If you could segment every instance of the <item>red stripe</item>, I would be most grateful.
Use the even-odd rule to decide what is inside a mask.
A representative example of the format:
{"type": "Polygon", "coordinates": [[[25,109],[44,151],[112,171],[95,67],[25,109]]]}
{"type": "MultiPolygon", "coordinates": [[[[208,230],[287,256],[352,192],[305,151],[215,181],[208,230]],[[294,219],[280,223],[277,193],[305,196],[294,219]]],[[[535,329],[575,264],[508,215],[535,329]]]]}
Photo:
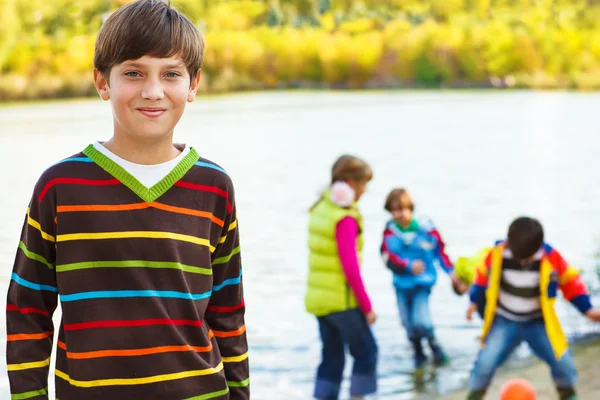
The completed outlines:
{"type": "Polygon", "coordinates": [[[203,322],[200,320],[172,320],[167,318],[165,319],[155,319],[133,320],[116,320],[94,321],[71,324],[65,324],[64,329],[69,331],[99,328],[131,327],[149,326],[156,325],[168,325],[179,326],[183,325],[201,327],[203,322]]]}
{"type": "Polygon", "coordinates": [[[6,310],[9,311],[16,311],[21,313],[22,314],[40,314],[46,316],[50,316],[50,312],[35,308],[30,307],[26,308],[20,308],[15,305],[11,304],[7,304],[6,310]]]}
{"type": "Polygon", "coordinates": [[[446,255],[445,248],[445,244],[439,232],[434,228],[428,233],[431,235],[438,241],[438,252],[444,268],[448,269],[452,269],[454,267],[453,266],[452,262],[447,254],[446,255]]]}
{"type": "Polygon", "coordinates": [[[207,192],[214,193],[218,195],[227,199],[227,208],[228,212],[232,212],[232,206],[228,198],[228,192],[214,186],[201,185],[183,181],[179,181],[175,183],[175,187],[176,186],[188,189],[207,192]]]}
{"type": "Polygon", "coordinates": [[[398,266],[406,268],[409,264],[409,261],[400,257],[394,253],[390,252],[386,239],[391,236],[394,236],[394,233],[389,229],[384,230],[384,238],[381,249],[382,253],[385,253],[388,257],[388,259],[398,266]]]}
{"type": "Polygon", "coordinates": [[[235,306],[231,307],[230,307],[208,306],[207,311],[213,312],[228,313],[244,308],[245,304],[244,300],[242,300],[241,303],[235,306]]]}
{"type": "Polygon", "coordinates": [[[51,180],[45,185],[40,194],[37,201],[41,202],[49,190],[54,186],[60,184],[88,185],[89,186],[104,186],[121,184],[119,180],[115,178],[114,179],[100,180],[93,180],[78,178],[56,178],[51,180]]]}

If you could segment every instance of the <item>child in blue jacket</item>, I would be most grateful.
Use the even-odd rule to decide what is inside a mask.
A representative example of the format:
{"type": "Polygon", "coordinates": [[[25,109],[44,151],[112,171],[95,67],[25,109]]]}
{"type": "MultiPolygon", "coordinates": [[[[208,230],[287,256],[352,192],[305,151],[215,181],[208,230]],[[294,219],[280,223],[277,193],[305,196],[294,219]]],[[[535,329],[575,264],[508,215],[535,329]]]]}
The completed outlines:
{"type": "Polygon", "coordinates": [[[393,273],[393,282],[396,292],[400,317],[413,347],[415,368],[422,368],[427,360],[421,343],[425,338],[430,346],[435,364],[439,366],[447,363],[447,357],[435,337],[433,324],[430,316],[429,301],[431,290],[437,280],[436,263],[449,275],[454,285],[458,281],[453,272],[453,264],[444,250],[444,243],[439,233],[428,219],[414,219],[414,204],[406,189],[398,188],[391,191],[385,202],[385,209],[392,215],[392,219],[386,224],[381,247],[381,251],[385,264],[393,273]]]}

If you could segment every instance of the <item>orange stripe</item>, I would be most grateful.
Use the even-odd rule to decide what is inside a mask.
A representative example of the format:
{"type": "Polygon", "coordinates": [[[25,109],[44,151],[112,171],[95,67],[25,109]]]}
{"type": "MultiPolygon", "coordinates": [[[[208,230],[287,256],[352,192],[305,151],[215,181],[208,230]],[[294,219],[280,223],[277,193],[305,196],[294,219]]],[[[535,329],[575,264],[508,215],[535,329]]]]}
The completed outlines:
{"type": "Polygon", "coordinates": [[[83,205],[61,206],[57,206],[57,212],[75,212],[98,211],[120,211],[139,210],[151,207],[149,203],[137,203],[135,204],[101,205],[83,205]]]}
{"type": "Polygon", "coordinates": [[[178,346],[163,346],[148,348],[124,350],[107,350],[84,352],[71,352],[67,351],[66,345],[63,341],[58,341],[58,347],[67,352],[67,358],[72,359],[86,359],[108,357],[139,356],[148,355],[171,352],[184,352],[193,351],[199,353],[206,352],[210,352],[213,348],[212,344],[205,346],[192,346],[188,345],[178,346]]]}
{"type": "Polygon", "coordinates": [[[214,332],[214,336],[220,338],[227,338],[232,337],[239,336],[244,333],[246,330],[246,328],[244,324],[242,327],[238,329],[239,330],[224,332],[226,331],[212,331],[214,332]]]}
{"type": "Polygon", "coordinates": [[[179,207],[171,206],[156,202],[152,203],[142,203],[113,205],[85,205],[57,206],[57,213],[66,212],[90,212],[113,211],[122,211],[141,210],[151,207],[165,211],[211,219],[212,222],[222,227],[224,226],[224,221],[214,216],[213,213],[202,211],[179,207]]]}
{"type": "Polygon", "coordinates": [[[36,334],[17,334],[7,335],[7,341],[13,341],[32,340],[36,340],[48,338],[54,334],[54,332],[52,331],[47,331],[47,332],[36,334]]]}
{"type": "Polygon", "coordinates": [[[200,217],[209,218],[213,222],[218,225],[222,227],[224,226],[224,221],[214,216],[212,213],[184,208],[166,205],[161,203],[152,203],[151,205],[155,208],[176,213],[185,214],[200,217]]]}

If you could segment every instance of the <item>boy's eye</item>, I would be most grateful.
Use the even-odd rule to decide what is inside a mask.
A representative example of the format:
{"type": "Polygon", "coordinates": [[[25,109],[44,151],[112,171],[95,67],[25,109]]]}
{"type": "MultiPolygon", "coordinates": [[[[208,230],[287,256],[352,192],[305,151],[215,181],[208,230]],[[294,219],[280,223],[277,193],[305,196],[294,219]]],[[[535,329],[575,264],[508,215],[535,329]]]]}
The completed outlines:
{"type": "Polygon", "coordinates": [[[128,71],[130,72],[126,72],[125,75],[131,77],[137,77],[141,75],[137,72],[133,71],[128,71]]]}
{"type": "Polygon", "coordinates": [[[166,73],[166,76],[170,78],[174,78],[180,76],[178,73],[174,72],[170,72],[166,73]]]}

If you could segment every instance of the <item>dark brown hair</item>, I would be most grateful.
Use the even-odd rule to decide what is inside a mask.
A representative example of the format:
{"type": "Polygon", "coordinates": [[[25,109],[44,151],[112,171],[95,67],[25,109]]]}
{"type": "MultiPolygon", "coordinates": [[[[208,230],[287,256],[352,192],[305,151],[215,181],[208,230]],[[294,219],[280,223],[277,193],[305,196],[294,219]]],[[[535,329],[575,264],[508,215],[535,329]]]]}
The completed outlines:
{"type": "Polygon", "coordinates": [[[384,209],[390,212],[399,207],[396,206],[399,202],[401,207],[408,207],[412,211],[414,211],[415,206],[407,190],[403,188],[394,188],[388,195],[385,201],[384,209]]]}
{"type": "Polygon", "coordinates": [[[544,232],[541,223],[536,219],[528,217],[519,217],[513,221],[509,227],[507,241],[507,246],[516,260],[523,260],[532,256],[542,247],[544,239],[544,232]]]}
{"type": "Polygon", "coordinates": [[[170,4],[160,0],[139,0],[121,7],[111,14],[100,30],[96,40],[94,62],[94,66],[104,77],[107,81],[113,66],[129,60],[135,60],[145,56],[161,58],[167,58],[177,55],[181,56],[192,81],[196,76],[202,65],[204,48],[204,42],[202,36],[192,22],[186,17],[170,6],[170,4]]]}
{"type": "Polygon", "coordinates": [[[373,172],[369,165],[366,162],[359,158],[351,155],[343,155],[335,161],[332,167],[331,176],[331,182],[332,184],[338,181],[370,181],[373,177],[373,172]]]}

